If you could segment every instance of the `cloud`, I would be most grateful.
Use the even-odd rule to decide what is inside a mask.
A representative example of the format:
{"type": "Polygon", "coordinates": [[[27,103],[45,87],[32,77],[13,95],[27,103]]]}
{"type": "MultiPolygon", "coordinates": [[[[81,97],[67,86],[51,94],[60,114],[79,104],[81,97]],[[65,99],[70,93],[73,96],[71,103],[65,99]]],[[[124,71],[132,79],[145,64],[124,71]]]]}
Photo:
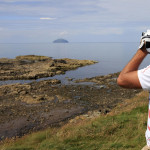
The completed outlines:
{"type": "Polygon", "coordinates": [[[66,31],[62,31],[64,32],[60,32],[59,35],[62,36],[70,34],[66,31]]]}
{"type": "MultiPolygon", "coordinates": [[[[1,0],[0,2],[10,3],[19,2],[21,1],[19,0],[1,0]]],[[[42,2],[43,1],[44,2],[49,0],[22,0],[22,2],[42,2]]]]}
{"type": "Polygon", "coordinates": [[[110,28],[112,27],[108,28],[107,27],[105,28],[100,28],[95,30],[97,31],[93,31],[90,33],[97,35],[109,35],[114,34],[115,35],[119,35],[123,34],[123,30],[120,28],[110,28]]]}
{"type": "Polygon", "coordinates": [[[45,17],[39,19],[44,20],[55,20],[57,18],[51,18],[47,17],[43,18],[45,17]]]}
{"type": "Polygon", "coordinates": [[[136,31],[141,31],[146,32],[148,28],[149,30],[150,28],[150,26],[140,26],[136,28],[136,31]]]}
{"type": "MultiPolygon", "coordinates": [[[[87,35],[94,37],[99,37],[104,35],[117,36],[129,35],[131,32],[138,33],[145,30],[149,27],[150,23],[148,19],[147,14],[149,14],[149,9],[150,1],[148,0],[139,1],[135,0],[120,0],[122,1],[114,0],[78,0],[74,1],[74,0],[28,0],[0,0],[0,31],[6,29],[12,34],[12,38],[15,33],[10,31],[14,30],[23,35],[27,36],[26,33],[34,30],[36,33],[41,33],[45,31],[42,37],[46,39],[47,35],[50,39],[50,35],[53,38],[54,35],[59,36],[64,36],[71,37],[76,36],[77,40],[85,34],[87,39],[91,39],[87,35]]],[[[7,34],[6,31],[2,33],[7,34]]]]}

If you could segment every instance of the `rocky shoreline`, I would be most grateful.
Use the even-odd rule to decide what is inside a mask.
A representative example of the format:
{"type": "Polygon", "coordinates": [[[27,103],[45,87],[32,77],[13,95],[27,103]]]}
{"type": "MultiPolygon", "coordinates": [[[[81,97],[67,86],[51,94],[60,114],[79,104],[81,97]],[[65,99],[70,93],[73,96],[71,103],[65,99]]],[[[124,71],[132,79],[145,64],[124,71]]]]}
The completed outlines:
{"type": "MultiPolygon", "coordinates": [[[[81,114],[88,114],[93,111],[97,112],[94,116],[97,114],[105,114],[111,111],[118,103],[122,103],[124,99],[130,98],[134,96],[142,90],[130,90],[121,88],[115,83],[119,73],[118,73],[107,75],[73,81],[77,83],[86,82],[90,82],[94,83],[90,85],[78,84],[74,84],[64,85],[58,80],[54,79],[28,83],[29,84],[18,84],[4,85],[0,86],[0,140],[7,138],[16,137],[20,137],[25,134],[52,126],[59,126],[81,114]]],[[[77,66],[77,60],[65,59],[60,59],[55,61],[50,58],[42,58],[42,60],[37,60],[37,57],[34,61],[36,62],[29,64],[25,64],[26,67],[22,67],[24,70],[28,66],[30,71],[30,66],[38,65],[41,63],[42,65],[47,64],[52,67],[56,67],[54,73],[58,72],[64,72],[67,70],[74,69],[80,66],[88,65],[96,62],[93,61],[86,61],[86,64],[80,60],[77,66]],[[73,64],[71,65],[68,68],[68,64],[73,64]],[[54,62],[54,64],[51,63],[54,62]]],[[[3,68],[4,73],[0,72],[1,80],[8,79],[19,79],[25,75],[23,71],[16,75],[10,73],[11,67],[7,70],[11,60],[7,61],[3,59],[3,62],[0,63],[1,68],[3,68]],[[9,71],[8,77],[6,75],[9,71]]],[[[45,74],[40,75],[42,76],[37,75],[38,71],[32,72],[28,72],[27,78],[43,77],[45,74]]],[[[20,58],[16,58],[17,62],[14,60],[12,67],[15,73],[15,65],[20,66],[20,58]]]]}
{"type": "Polygon", "coordinates": [[[53,59],[50,57],[44,56],[30,55],[27,55],[23,56],[18,56],[14,59],[2,58],[0,60],[0,80],[22,80],[37,79],[46,77],[50,77],[61,74],[64,74],[66,71],[76,69],[79,67],[80,67],[97,63],[97,61],[87,60],[67,59],[69,58],[59,59],[53,59]]]}

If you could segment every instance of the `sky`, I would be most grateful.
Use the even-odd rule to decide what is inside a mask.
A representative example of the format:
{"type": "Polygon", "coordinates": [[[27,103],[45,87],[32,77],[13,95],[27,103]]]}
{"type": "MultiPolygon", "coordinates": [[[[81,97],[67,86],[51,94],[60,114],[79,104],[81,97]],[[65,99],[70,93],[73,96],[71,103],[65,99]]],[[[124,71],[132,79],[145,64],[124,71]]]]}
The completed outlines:
{"type": "Polygon", "coordinates": [[[146,30],[150,28],[150,22],[149,18],[150,10],[150,0],[0,0],[0,43],[50,43],[56,39],[61,38],[67,39],[70,42],[140,42],[141,33],[146,30]]]}

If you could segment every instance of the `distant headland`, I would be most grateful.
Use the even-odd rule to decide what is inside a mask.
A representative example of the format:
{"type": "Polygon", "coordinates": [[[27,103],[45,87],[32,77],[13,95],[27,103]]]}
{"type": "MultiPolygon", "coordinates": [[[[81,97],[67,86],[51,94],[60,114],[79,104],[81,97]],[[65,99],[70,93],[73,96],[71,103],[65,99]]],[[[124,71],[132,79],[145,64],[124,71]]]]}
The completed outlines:
{"type": "Polygon", "coordinates": [[[56,39],[58,40],[54,40],[53,43],[69,43],[67,40],[63,39],[56,39]]]}

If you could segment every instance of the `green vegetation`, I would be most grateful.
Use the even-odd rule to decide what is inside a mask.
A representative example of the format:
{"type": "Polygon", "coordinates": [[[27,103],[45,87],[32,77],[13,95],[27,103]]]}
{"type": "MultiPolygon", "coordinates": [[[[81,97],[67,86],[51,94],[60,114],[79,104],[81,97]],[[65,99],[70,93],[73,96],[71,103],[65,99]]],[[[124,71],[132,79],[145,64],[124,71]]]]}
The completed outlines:
{"type": "Polygon", "coordinates": [[[53,128],[42,131],[28,135],[22,138],[15,141],[11,140],[4,141],[4,142],[0,147],[0,149],[5,150],[119,150],[138,150],[142,148],[145,144],[145,132],[147,124],[147,105],[148,101],[146,92],[142,92],[135,97],[129,100],[127,100],[117,106],[110,114],[106,115],[102,115],[96,119],[90,120],[84,119],[86,120],[81,120],[75,123],[69,123],[60,128],[53,128]]]}

